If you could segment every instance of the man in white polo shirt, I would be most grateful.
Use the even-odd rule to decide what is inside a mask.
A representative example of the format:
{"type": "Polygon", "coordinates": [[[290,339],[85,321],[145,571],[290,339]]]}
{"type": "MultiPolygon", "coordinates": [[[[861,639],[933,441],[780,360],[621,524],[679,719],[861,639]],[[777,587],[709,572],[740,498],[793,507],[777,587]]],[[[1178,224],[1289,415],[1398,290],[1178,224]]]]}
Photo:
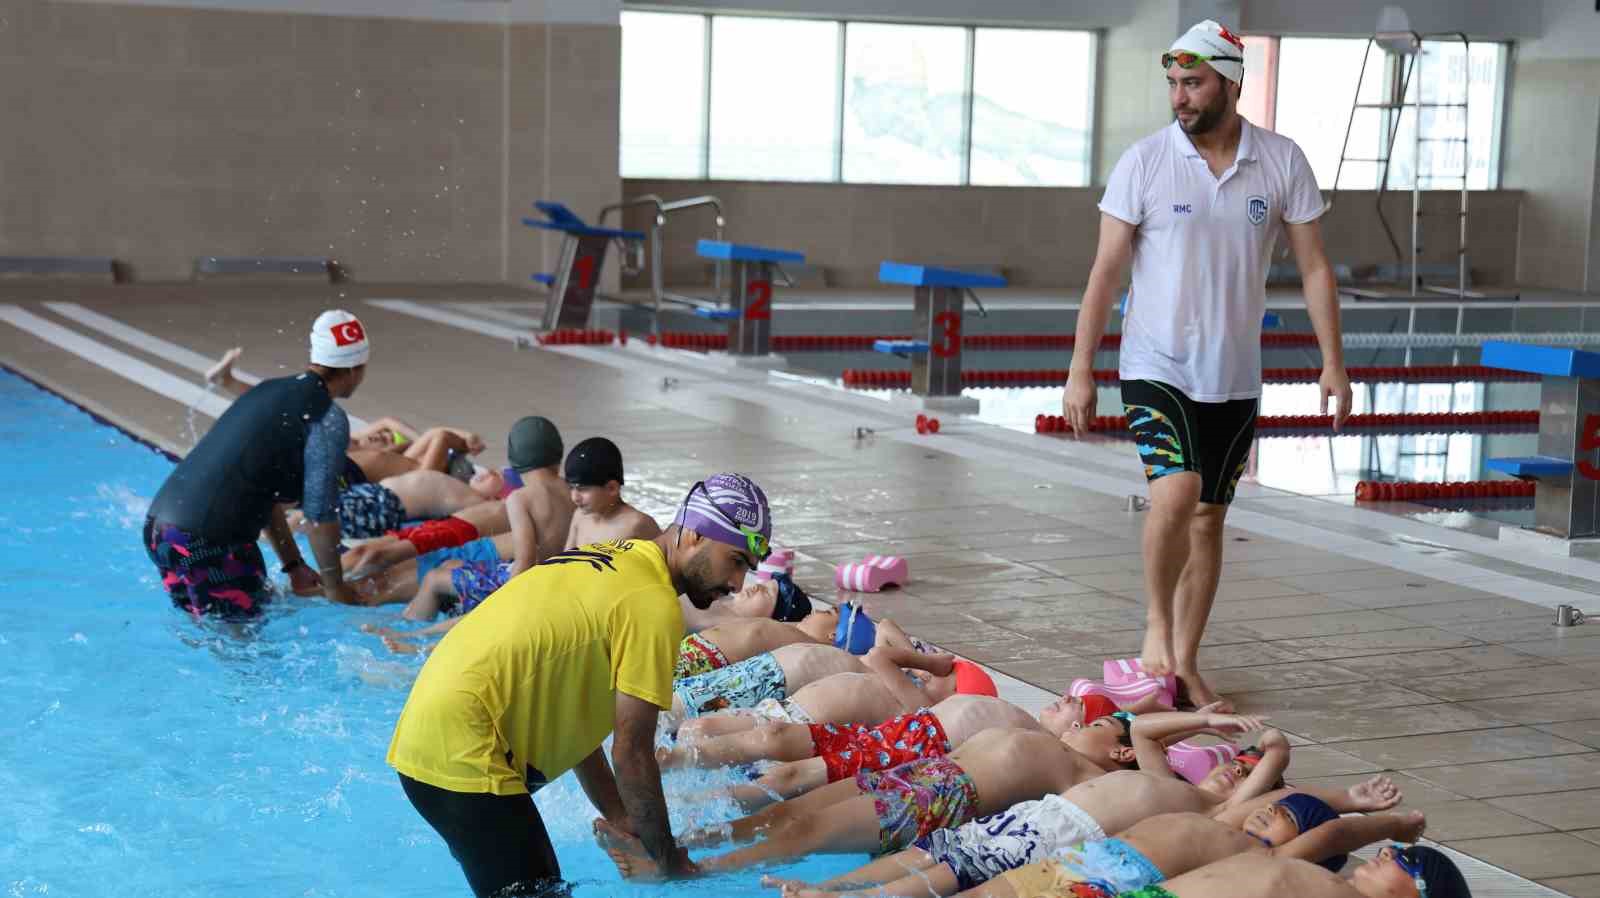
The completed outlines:
{"type": "Polygon", "coordinates": [[[1104,332],[1117,287],[1131,258],[1132,284],[1124,320],[1120,359],[1123,404],[1150,482],[1151,505],[1142,536],[1148,611],[1141,660],[1149,673],[1176,673],[1189,699],[1202,705],[1218,698],[1198,673],[1198,650],[1220,575],[1224,518],[1253,441],[1261,384],[1260,340],[1269,260],[1280,233],[1287,234],[1303,279],[1305,300],[1324,360],[1319,384],[1324,414],[1330,398],[1337,400],[1335,432],[1349,413],[1351,390],[1342,357],[1337,293],[1317,221],[1325,209],[1310,165],[1294,141],[1246,122],[1236,111],[1243,74],[1243,41],[1209,19],[1188,30],[1162,58],[1175,122],[1123,153],[1104,192],[1097,253],[1077,323],[1076,345],[1062,406],[1072,429],[1083,434],[1097,406],[1091,352],[1104,332]]]}

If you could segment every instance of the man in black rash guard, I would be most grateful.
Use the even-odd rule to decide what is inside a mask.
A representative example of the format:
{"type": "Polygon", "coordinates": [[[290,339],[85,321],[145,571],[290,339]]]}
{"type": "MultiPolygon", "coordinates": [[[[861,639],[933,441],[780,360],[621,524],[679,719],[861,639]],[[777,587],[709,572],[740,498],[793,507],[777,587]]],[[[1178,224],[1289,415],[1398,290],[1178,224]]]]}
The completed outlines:
{"type": "Polygon", "coordinates": [[[311,330],[310,366],[303,374],[263,381],[236,400],[171,473],[151,504],[143,541],[175,605],[196,614],[252,615],[259,613],[268,593],[266,566],[256,541],[264,528],[296,593],[308,594],[319,589],[332,601],[359,605],[359,596],[344,582],[339,559],[338,486],[349,438],[349,419],[333,399],[350,397],[362,382],[371,346],[358,319],[343,310],[329,310],[318,317],[311,330]],[[307,535],[317,561],[317,571],[306,565],[285,519],[285,508],[299,503],[308,521],[307,535]]]}

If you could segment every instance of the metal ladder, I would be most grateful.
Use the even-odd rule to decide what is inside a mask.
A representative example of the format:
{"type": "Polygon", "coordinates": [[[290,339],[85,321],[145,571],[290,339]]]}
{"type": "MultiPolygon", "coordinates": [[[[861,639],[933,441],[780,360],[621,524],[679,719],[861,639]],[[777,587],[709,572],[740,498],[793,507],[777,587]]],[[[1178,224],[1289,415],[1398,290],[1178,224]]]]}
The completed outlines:
{"type": "Polygon", "coordinates": [[[1465,298],[1481,296],[1468,290],[1468,193],[1470,113],[1471,46],[1466,34],[1457,32],[1423,35],[1413,31],[1378,31],[1368,40],[1329,205],[1336,201],[1345,162],[1371,163],[1381,166],[1375,193],[1375,210],[1396,258],[1396,271],[1409,270],[1409,294],[1415,297],[1424,291],[1465,298]],[[1456,286],[1450,287],[1424,284],[1419,272],[1423,181],[1459,181],[1458,233],[1456,286]],[[1383,208],[1399,125],[1406,110],[1412,110],[1412,203],[1409,261],[1383,208]],[[1427,43],[1459,42],[1466,70],[1460,102],[1426,101],[1423,93],[1426,82],[1421,77],[1423,61],[1428,54],[1427,43]],[[1377,156],[1367,157],[1350,156],[1350,142],[1358,112],[1373,111],[1386,117],[1377,156]],[[1423,172],[1423,145],[1433,143],[1459,144],[1461,148],[1461,169],[1459,173],[1423,172]],[[1360,101],[1373,46],[1382,48],[1389,85],[1388,97],[1382,102],[1360,101]],[[1424,111],[1460,109],[1461,135],[1424,136],[1424,111]],[[1413,75],[1418,79],[1417,100],[1407,101],[1413,75]]]}

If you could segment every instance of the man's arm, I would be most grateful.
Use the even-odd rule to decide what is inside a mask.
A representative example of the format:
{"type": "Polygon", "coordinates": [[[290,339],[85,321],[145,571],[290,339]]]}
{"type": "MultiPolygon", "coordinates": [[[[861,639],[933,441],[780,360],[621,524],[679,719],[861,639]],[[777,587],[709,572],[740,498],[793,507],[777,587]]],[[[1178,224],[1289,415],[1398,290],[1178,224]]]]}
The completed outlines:
{"type": "Polygon", "coordinates": [[[616,695],[615,725],[612,755],[616,785],[630,822],[628,829],[638,836],[649,855],[670,875],[691,875],[696,869],[683,849],[677,845],[672,835],[654,747],[654,741],[659,710],[654,704],[619,691],[616,695]]]}
{"type": "Polygon", "coordinates": [[[275,504],[271,510],[265,533],[290,580],[291,591],[298,596],[314,596],[321,587],[320,579],[312,568],[306,565],[287,520],[287,505],[275,504]]]}
{"type": "Polygon", "coordinates": [[[603,747],[597,747],[590,755],[573,768],[580,785],[587,796],[606,820],[619,828],[631,831],[627,809],[624,805],[614,777],[605,756],[603,747]]]}
{"type": "Polygon", "coordinates": [[[1095,411],[1096,391],[1092,371],[1096,348],[1105,331],[1118,286],[1123,282],[1125,272],[1132,256],[1136,227],[1114,216],[1102,212],[1096,255],[1078,315],[1069,378],[1063,396],[1063,413],[1076,432],[1084,433],[1095,411]]]}
{"type": "Polygon", "coordinates": [[[340,524],[336,519],[328,522],[309,523],[306,533],[317,563],[317,572],[320,577],[323,593],[329,600],[337,603],[354,605],[365,604],[360,596],[344,581],[342,564],[339,552],[340,534],[340,524]]]}
{"type": "Polygon", "coordinates": [[[1349,414],[1353,396],[1342,353],[1342,334],[1336,280],[1328,262],[1318,219],[1299,224],[1284,224],[1302,278],[1305,301],[1322,357],[1322,372],[1319,382],[1322,399],[1321,412],[1328,413],[1328,398],[1336,399],[1334,430],[1339,432],[1349,414]]]}
{"type": "Polygon", "coordinates": [[[519,489],[505,499],[505,506],[512,533],[514,557],[511,576],[519,575],[539,562],[538,552],[539,544],[537,524],[533,517],[528,500],[519,489]]]}

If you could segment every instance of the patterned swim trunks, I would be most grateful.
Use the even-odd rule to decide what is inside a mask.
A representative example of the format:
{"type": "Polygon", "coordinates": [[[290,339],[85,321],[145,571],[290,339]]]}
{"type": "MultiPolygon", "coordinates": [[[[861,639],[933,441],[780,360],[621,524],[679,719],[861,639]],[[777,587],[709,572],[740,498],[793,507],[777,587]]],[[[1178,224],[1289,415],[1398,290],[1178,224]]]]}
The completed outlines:
{"type": "Polygon", "coordinates": [[[702,674],[728,666],[729,662],[722,650],[714,643],[700,634],[688,634],[681,642],[674,673],[674,681],[702,674]]]}
{"type": "Polygon", "coordinates": [[[340,492],[337,510],[342,532],[351,538],[375,538],[399,527],[405,517],[405,510],[400,499],[394,492],[377,483],[362,483],[350,486],[340,492]]]}
{"type": "Polygon", "coordinates": [[[1165,880],[1165,874],[1132,846],[1120,839],[1112,837],[1088,842],[1060,851],[1057,857],[1019,868],[1003,875],[1003,879],[1016,890],[1018,898],[1037,898],[1041,896],[1070,896],[1074,898],[1110,898],[1154,886],[1165,880]]]}
{"type": "Polygon", "coordinates": [[[1062,850],[1086,842],[1106,839],[1106,834],[1095,818],[1059,794],[1047,794],[1040,799],[1021,802],[1002,812],[977,818],[957,828],[937,830],[914,844],[953,871],[963,892],[1008,872],[1033,864],[1062,850]]]}
{"type": "Polygon", "coordinates": [[[162,575],[162,582],[174,605],[197,616],[211,613],[232,616],[245,616],[259,614],[270,595],[264,559],[257,544],[214,545],[182,528],[147,518],[142,538],[148,554],[162,575]]]}
{"type": "Polygon", "coordinates": [[[862,770],[881,771],[917,760],[948,754],[951,748],[939,720],[927,708],[917,712],[898,716],[874,726],[829,723],[811,725],[811,735],[816,756],[824,759],[830,783],[850,778],[862,770]]]}
{"type": "Polygon", "coordinates": [[[725,667],[677,681],[674,686],[675,695],[685,708],[688,716],[693,717],[719,710],[755,707],[766,699],[781,700],[787,697],[785,674],[775,657],[769,652],[725,667]]]}
{"type": "Polygon", "coordinates": [[[456,594],[456,601],[449,606],[442,609],[448,616],[459,616],[467,614],[511,579],[512,561],[493,564],[470,562],[465,563],[451,571],[451,581],[456,594]]]}
{"type": "Polygon", "coordinates": [[[973,818],[978,810],[978,794],[971,777],[958,765],[946,757],[937,757],[913,762],[881,772],[864,770],[856,775],[856,784],[861,793],[872,796],[880,828],[879,853],[886,854],[900,850],[936,830],[960,826],[973,818]]]}

